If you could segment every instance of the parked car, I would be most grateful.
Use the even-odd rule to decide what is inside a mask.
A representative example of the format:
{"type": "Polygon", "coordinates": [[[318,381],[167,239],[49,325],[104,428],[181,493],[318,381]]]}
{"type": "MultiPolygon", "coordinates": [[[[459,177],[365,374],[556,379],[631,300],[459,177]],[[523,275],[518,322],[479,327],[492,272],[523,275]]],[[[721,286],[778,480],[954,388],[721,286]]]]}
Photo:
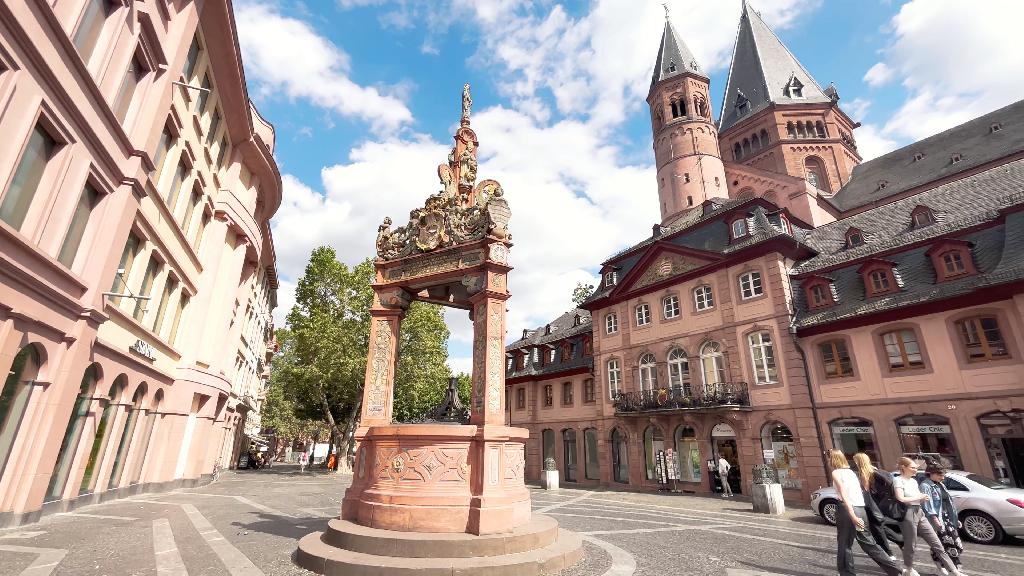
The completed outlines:
{"type": "MultiPolygon", "coordinates": [[[[957,508],[962,525],[961,532],[966,539],[983,544],[998,544],[1007,536],[1024,536],[1024,489],[1012,488],[981,475],[963,471],[951,471],[946,474],[944,482],[957,508]]],[[[811,502],[811,511],[830,524],[835,525],[839,502],[835,488],[827,487],[813,492],[811,502]]],[[[899,525],[894,522],[886,526],[891,539],[899,543],[899,525]]],[[[918,473],[918,481],[925,479],[925,473],[918,473]]]]}

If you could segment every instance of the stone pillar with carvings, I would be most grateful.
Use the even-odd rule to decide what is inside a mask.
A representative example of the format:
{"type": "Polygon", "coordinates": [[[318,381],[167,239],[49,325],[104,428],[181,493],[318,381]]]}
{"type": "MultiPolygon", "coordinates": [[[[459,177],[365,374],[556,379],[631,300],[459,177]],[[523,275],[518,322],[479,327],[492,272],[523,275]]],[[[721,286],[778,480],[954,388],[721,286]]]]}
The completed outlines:
{"type": "Polygon", "coordinates": [[[368,356],[364,384],[360,424],[360,428],[392,424],[394,378],[397,364],[397,353],[401,321],[405,314],[406,308],[397,306],[387,307],[380,304],[381,296],[375,293],[375,306],[370,310],[371,320],[368,356]]]}
{"type": "Polygon", "coordinates": [[[504,352],[506,301],[509,297],[507,289],[507,261],[508,247],[503,243],[498,242],[489,245],[485,273],[477,279],[481,286],[473,286],[477,291],[470,290],[471,294],[469,300],[473,307],[471,315],[474,328],[471,413],[470,423],[478,425],[504,425],[505,385],[505,356],[504,352]]]}

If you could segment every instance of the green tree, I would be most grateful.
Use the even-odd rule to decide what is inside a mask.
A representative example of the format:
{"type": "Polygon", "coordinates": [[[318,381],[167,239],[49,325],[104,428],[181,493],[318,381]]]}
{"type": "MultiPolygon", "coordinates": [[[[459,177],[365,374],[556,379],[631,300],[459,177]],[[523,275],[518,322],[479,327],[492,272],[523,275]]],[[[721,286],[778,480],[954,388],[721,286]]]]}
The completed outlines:
{"type": "Polygon", "coordinates": [[[399,352],[395,386],[394,417],[395,421],[405,421],[422,415],[441,402],[451,372],[447,364],[447,343],[450,333],[444,321],[442,308],[437,305],[418,302],[413,302],[402,322],[400,334],[399,352]]]}
{"type": "Polygon", "coordinates": [[[572,292],[572,300],[578,308],[594,291],[594,286],[580,282],[579,282],[572,292]]]}

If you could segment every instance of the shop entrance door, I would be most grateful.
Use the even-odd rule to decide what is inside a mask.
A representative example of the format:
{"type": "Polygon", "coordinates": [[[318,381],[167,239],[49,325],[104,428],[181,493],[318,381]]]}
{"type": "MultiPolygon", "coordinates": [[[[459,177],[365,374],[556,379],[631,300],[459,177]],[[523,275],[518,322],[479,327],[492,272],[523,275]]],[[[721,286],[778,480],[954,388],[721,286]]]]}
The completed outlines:
{"type": "Polygon", "coordinates": [[[1024,438],[1004,438],[1002,440],[1005,452],[1007,456],[1006,463],[1016,487],[1024,488],[1024,438]]]}
{"type": "Polygon", "coordinates": [[[730,425],[721,422],[712,429],[712,441],[714,456],[715,473],[712,474],[714,487],[720,492],[725,490],[721,487],[719,476],[717,472],[717,465],[719,457],[723,457],[730,465],[728,480],[733,493],[741,494],[742,481],[738,455],[738,448],[734,431],[730,425]]]}
{"type": "Polygon", "coordinates": [[[981,415],[978,419],[987,452],[997,481],[1010,486],[1024,487],[1024,411],[1014,410],[1005,412],[992,412],[981,415]]]}

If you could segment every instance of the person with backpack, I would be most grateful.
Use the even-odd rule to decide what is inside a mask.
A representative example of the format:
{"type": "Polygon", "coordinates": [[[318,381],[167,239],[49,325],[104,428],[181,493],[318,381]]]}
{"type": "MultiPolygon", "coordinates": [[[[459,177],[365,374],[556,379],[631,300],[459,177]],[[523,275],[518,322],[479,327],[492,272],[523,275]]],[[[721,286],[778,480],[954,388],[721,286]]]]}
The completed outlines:
{"type": "Polygon", "coordinates": [[[827,452],[832,481],[842,505],[836,510],[837,532],[837,568],[840,576],[856,576],[852,546],[855,539],[864,552],[889,576],[901,576],[901,571],[896,561],[888,555],[874,540],[867,531],[868,518],[865,509],[864,491],[858,475],[850,469],[846,458],[842,451],[833,449],[827,452]]]}
{"type": "Polygon", "coordinates": [[[930,496],[923,494],[915,477],[919,467],[916,462],[903,456],[899,461],[900,475],[894,479],[894,493],[897,500],[905,505],[907,509],[901,524],[903,543],[902,553],[904,562],[904,576],[920,576],[914,568],[915,549],[918,537],[925,540],[932,552],[952,576],[964,576],[946,553],[939,538],[922,510],[922,503],[931,500],[930,496]]]}
{"type": "MultiPolygon", "coordinates": [[[[921,482],[920,487],[923,494],[929,496],[929,500],[923,502],[922,508],[952,562],[959,569],[961,565],[960,556],[963,550],[963,544],[960,538],[959,531],[960,524],[957,510],[948,491],[943,482],[945,478],[946,469],[939,464],[933,463],[927,466],[926,471],[929,476],[921,482]],[[954,550],[955,554],[950,554],[949,550],[954,550]]],[[[932,551],[932,558],[942,575],[946,576],[950,573],[937,555],[932,551]]]]}
{"type": "Polygon", "coordinates": [[[869,532],[877,545],[886,553],[893,562],[897,560],[890,545],[885,526],[886,515],[879,505],[894,493],[890,474],[884,471],[880,472],[873,466],[869,456],[864,453],[857,453],[852,458],[852,466],[861,481],[861,486],[864,492],[865,508],[867,515],[869,532]]]}

